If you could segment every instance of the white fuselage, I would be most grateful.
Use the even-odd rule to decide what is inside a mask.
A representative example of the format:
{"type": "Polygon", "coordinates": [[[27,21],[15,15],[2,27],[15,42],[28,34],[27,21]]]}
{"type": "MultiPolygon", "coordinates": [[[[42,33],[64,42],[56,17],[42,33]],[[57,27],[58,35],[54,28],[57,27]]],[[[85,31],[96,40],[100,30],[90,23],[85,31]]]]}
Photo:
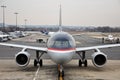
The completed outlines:
{"type": "Polygon", "coordinates": [[[47,46],[48,46],[48,52],[47,52],[50,57],[52,60],[53,61],[57,64],[61,64],[61,65],[70,61],[71,59],[72,61],[73,56],[75,53],[75,47],[76,49],[75,41],[71,35],[65,32],[56,32],[54,35],[49,38],[47,46]],[[60,44],[59,42],[55,45],[57,45],[57,47],[52,47],[50,46],[56,44],[53,42],[57,41],[61,40],[60,41],[61,43],[66,42],[64,44],[60,44]],[[67,41],[71,43],[68,43],[72,46],[66,48],[65,46],[67,46],[66,40],[65,40],[67,37],[67,41]],[[58,47],[63,47],[61,49],[58,47]]]}
{"type": "Polygon", "coordinates": [[[52,50],[48,49],[48,55],[51,57],[52,61],[53,61],[58,64],[63,64],[68,62],[71,61],[72,58],[75,53],[75,50],[70,50],[64,51],[52,50]]]}

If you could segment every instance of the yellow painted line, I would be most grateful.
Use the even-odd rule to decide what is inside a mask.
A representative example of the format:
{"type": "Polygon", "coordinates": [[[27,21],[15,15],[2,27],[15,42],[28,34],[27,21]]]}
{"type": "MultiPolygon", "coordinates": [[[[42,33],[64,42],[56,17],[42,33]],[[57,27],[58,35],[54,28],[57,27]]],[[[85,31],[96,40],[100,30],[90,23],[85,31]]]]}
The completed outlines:
{"type": "Polygon", "coordinates": [[[58,63],[58,71],[60,71],[60,65],[58,63]]]}
{"type": "MultiPolygon", "coordinates": [[[[63,80],[62,74],[60,72],[60,75],[59,80],[63,80]]],[[[60,65],[58,63],[58,71],[60,71],[60,65]]]]}
{"type": "Polygon", "coordinates": [[[60,80],[63,80],[63,78],[64,77],[60,76],[60,80]]]}

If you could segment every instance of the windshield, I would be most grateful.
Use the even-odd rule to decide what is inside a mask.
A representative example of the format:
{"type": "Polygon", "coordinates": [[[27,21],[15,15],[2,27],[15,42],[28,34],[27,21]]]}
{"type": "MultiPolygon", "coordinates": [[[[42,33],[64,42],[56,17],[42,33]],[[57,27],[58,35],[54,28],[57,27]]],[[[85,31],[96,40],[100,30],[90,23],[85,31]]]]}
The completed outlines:
{"type": "Polygon", "coordinates": [[[54,42],[52,46],[52,48],[63,49],[67,48],[71,48],[70,42],[67,40],[58,40],[54,41],[54,42]]]}
{"type": "Polygon", "coordinates": [[[47,47],[49,48],[60,49],[67,49],[74,48],[75,47],[75,43],[73,38],[71,38],[73,37],[66,33],[61,32],[63,33],[58,33],[54,34],[51,38],[49,38],[47,47]]]}

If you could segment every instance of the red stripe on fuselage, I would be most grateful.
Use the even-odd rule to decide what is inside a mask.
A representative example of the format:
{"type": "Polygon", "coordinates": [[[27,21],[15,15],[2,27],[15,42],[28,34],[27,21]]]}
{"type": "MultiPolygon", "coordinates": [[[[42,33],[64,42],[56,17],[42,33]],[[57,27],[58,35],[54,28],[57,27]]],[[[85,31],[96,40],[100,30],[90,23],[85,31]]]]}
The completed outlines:
{"type": "Polygon", "coordinates": [[[75,48],[74,48],[62,49],[50,48],[48,48],[48,50],[52,50],[59,51],[66,51],[75,50],[75,48]]]}

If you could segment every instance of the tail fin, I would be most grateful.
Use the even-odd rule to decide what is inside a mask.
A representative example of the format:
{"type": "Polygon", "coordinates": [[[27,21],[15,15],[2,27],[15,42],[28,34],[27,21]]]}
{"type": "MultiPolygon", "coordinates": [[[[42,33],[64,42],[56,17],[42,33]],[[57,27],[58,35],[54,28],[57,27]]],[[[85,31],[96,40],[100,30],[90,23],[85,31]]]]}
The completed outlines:
{"type": "Polygon", "coordinates": [[[62,31],[62,11],[61,6],[60,4],[60,8],[59,19],[59,31],[62,31]]]}

